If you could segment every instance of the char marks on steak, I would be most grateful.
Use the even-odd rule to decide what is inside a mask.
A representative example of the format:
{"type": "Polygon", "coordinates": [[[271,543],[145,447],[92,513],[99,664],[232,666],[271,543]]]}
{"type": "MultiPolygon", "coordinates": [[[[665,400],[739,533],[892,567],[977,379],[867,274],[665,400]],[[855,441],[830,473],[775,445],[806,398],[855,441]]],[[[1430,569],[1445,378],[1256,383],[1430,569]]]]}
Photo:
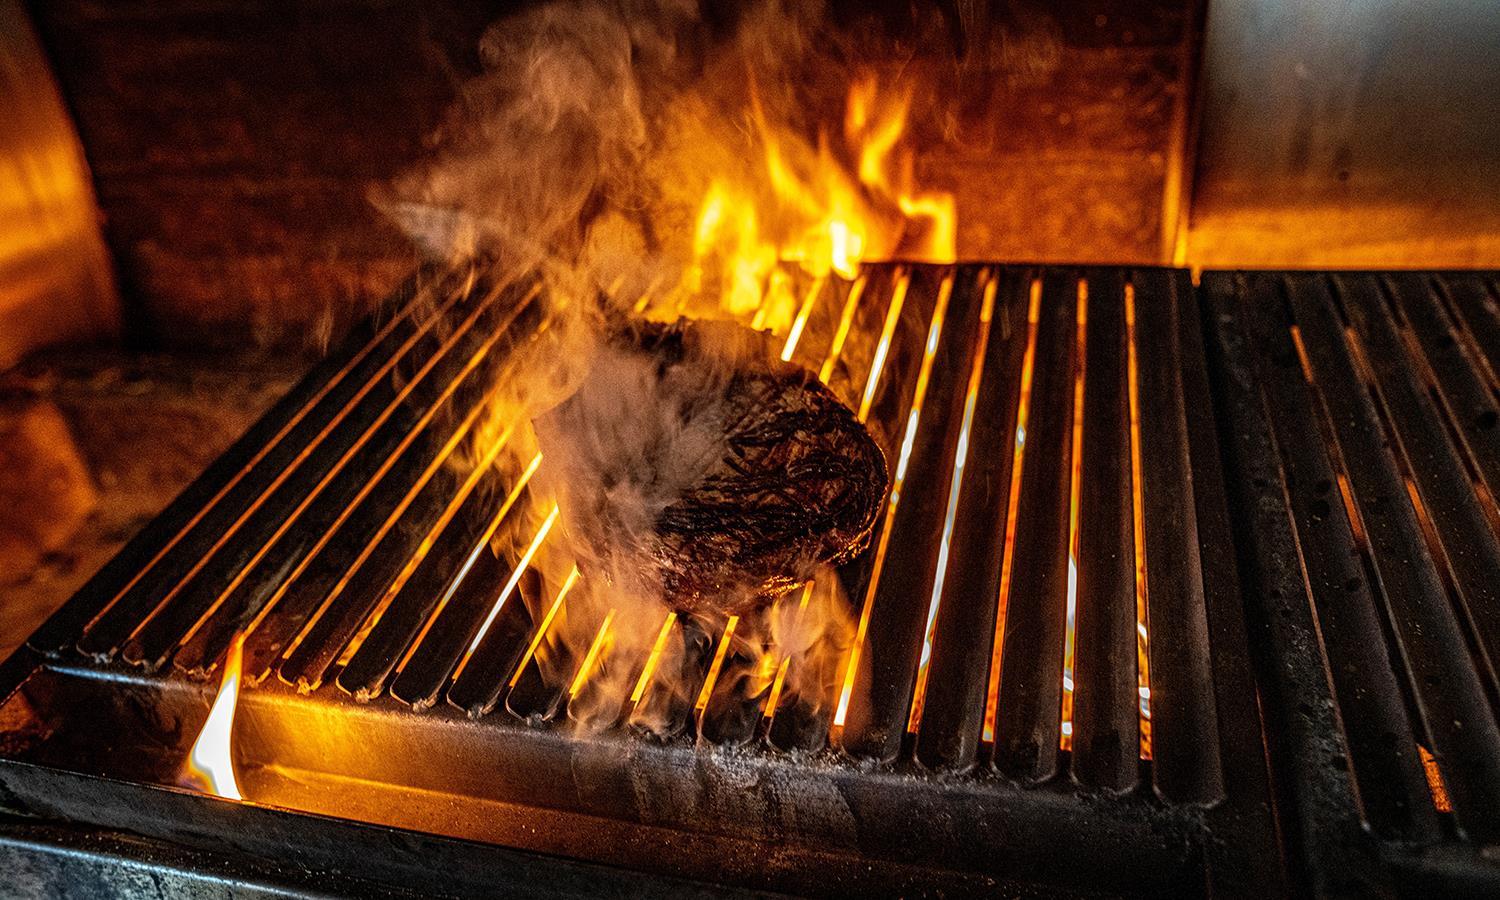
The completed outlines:
{"type": "Polygon", "coordinates": [[[843,563],[866,547],[889,482],[883,453],[853,412],[809,371],[774,357],[764,335],[731,323],[680,320],[672,325],[634,321],[611,328],[578,392],[535,423],[544,456],[559,459],[556,475],[565,494],[565,526],[601,569],[616,576],[647,565],[646,581],[678,612],[741,614],[807,581],[819,565],[843,563]]]}

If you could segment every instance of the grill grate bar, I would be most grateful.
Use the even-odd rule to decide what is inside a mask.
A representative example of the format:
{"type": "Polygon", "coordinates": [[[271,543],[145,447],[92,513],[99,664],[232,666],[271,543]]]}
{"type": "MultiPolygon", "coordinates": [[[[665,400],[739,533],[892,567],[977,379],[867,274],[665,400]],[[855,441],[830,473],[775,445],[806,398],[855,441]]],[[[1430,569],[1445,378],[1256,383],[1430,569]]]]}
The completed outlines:
{"type": "Polygon", "coordinates": [[[1043,277],[1030,410],[1024,436],[1025,452],[1017,513],[1013,568],[1005,618],[995,733],[994,763],[1001,772],[1023,781],[1044,781],[1056,772],[1059,749],[1069,532],[1076,297],[1081,283],[1074,273],[1051,272],[1043,277]]]}
{"type": "Polygon", "coordinates": [[[1151,463],[1143,469],[1144,543],[1147,580],[1148,619],[1151,630],[1151,747],[1156,790],[1173,801],[1210,802],[1222,798],[1222,778],[1217,750],[1217,715],[1214,703],[1195,508],[1191,491],[1191,466],[1181,378],[1183,368],[1178,342],[1179,302],[1192,294],[1185,273],[1143,269],[1132,276],[1137,298],[1150,298],[1135,303],[1137,334],[1145,336],[1138,344],[1141,457],[1151,463]]]}
{"type": "MultiPolygon", "coordinates": [[[[236,537],[264,534],[269,524],[284,520],[289,509],[305,498],[310,485],[317,485],[357,436],[393,401],[396,391],[387,377],[399,367],[422,357],[424,344],[431,343],[436,314],[422,322],[351,397],[338,397],[341,403],[313,434],[305,437],[291,460],[267,458],[269,482],[262,487],[257,479],[244,485],[243,505],[224,505],[198,524],[204,529],[203,540],[191,539],[178,544],[172,564],[159,566],[129,589],[88,625],[78,641],[78,650],[99,660],[110,658],[123,643],[178,596],[214,578],[226,583],[233,577],[221,574],[225,566],[236,572],[261,544],[236,537]]],[[[454,293],[438,313],[462,302],[463,294],[454,293]]],[[[312,431],[313,422],[303,422],[312,431]]]]}
{"type": "Polygon", "coordinates": [[[1349,663],[1331,667],[1330,676],[1343,712],[1342,723],[1365,814],[1375,830],[1387,836],[1417,839],[1434,837],[1438,826],[1426,789],[1412,729],[1386,649],[1378,612],[1356,547],[1352,526],[1337,495],[1336,476],[1323,451],[1318,417],[1287,319],[1283,282],[1261,278],[1244,301],[1260,348],[1261,376],[1267,408],[1280,445],[1288,495],[1321,636],[1330,653],[1349,663]]]}
{"type": "Polygon", "coordinates": [[[1469,655],[1464,636],[1414,510],[1406,498],[1404,480],[1394,456],[1383,449],[1387,441],[1375,407],[1354,366],[1324,280],[1293,282],[1292,301],[1297,324],[1305,338],[1312,377],[1324,408],[1319,411],[1331,434],[1330,453],[1342,458],[1341,471],[1347,474],[1370,545],[1380,550],[1371,560],[1376,587],[1385,597],[1394,630],[1396,658],[1410,674],[1417,710],[1457,796],[1486,798],[1458,810],[1464,827],[1479,836],[1494,833],[1494,817],[1500,809],[1496,791],[1496,767],[1500,765],[1500,731],[1489,711],[1481,677],[1469,655]],[[1392,502],[1373,502],[1371,498],[1392,498],[1392,502]]]}
{"type": "MultiPolygon", "coordinates": [[[[899,501],[905,467],[902,463],[903,445],[922,359],[930,324],[929,319],[937,292],[927,267],[915,276],[906,268],[893,273],[890,294],[884,307],[882,335],[863,385],[864,407],[870,412],[867,421],[893,472],[890,499],[870,538],[871,551],[863,554],[840,573],[840,579],[859,616],[857,629],[846,659],[842,663],[837,702],[832,711],[832,732],[843,729],[852,704],[866,702],[866,696],[854,696],[855,683],[868,659],[861,654],[872,620],[874,599],[884,561],[891,545],[891,526],[899,501]],[[916,293],[909,287],[915,281],[916,293]]],[[[808,726],[829,732],[821,706],[810,718],[793,713],[792,722],[807,720],[808,726]]],[[[801,742],[822,744],[825,734],[801,742]]]]}
{"type": "Polygon", "coordinates": [[[1077,637],[1072,773],[1081,784],[1121,791],[1136,784],[1139,768],[1139,712],[1132,473],[1124,286],[1120,273],[1098,273],[1088,278],[1087,351],[1080,495],[1080,527],[1077,581],[1077,637]]]}

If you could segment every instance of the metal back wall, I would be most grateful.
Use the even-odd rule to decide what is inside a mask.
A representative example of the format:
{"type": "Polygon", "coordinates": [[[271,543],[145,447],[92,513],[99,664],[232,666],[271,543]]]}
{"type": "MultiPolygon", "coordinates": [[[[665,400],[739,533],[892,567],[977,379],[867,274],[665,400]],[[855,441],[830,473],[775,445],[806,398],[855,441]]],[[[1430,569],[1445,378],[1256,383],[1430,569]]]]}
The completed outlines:
{"type": "MultiPolygon", "coordinates": [[[[788,351],[868,415],[892,462],[894,487],[870,550],[838,574],[859,624],[853,648],[808,696],[746,691],[739,670],[757,664],[721,623],[663,622],[663,633],[686,628],[690,706],[653,680],[592,743],[570,738],[569,707],[585,695],[544,679],[530,650],[553,617],[535,623],[527,609],[558,608],[566,596],[523,604],[515,594],[537,588],[524,556],[495,557],[488,539],[520,505],[528,473],[447,466],[504,376],[510,351],[549,324],[534,284],[494,284],[482,271],[419,281],[293,392],[32,639],[27,654],[57,677],[200,695],[234,639],[244,636],[248,741],[279,760],[337,767],[341,776],[590,815],[774,846],[786,844],[984,875],[1119,890],[1212,885],[1220,894],[1251,893],[1280,878],[1233,548],[1193,289],[1184,271],[882,265],[855,281],[807,283],[788,351]],[[361,754],[309,738],[329,712],[358,731],[361,754]],[[497,759],[534,774],[524,785],[485,776],[497,759]],[[629,726],[644,711],[671,724],[648,740],[629,726]],[[415,747],[450,771],[434,774],[411,757],[415,747]],[[846,812],[830,818],[827,796],[846,812]]],[[[806,889],[820,882],[810,855],[793,864],[731,870],[755,885],[806,889]]],[[[400,813],[348,801],[368,817],[400,813]]],[[[36,696],[82,696],[53,684],[36,696]]],[[[682,865],[645,854],[638,866],[682,865]]]]}
{"type": "Polygon", "coordinates": [[[1500,361],[1500,317],[1494,276],[1482,274],[1205,273],[1202,296],[1214,355],[1222,367],[1221,408],[1237,503],[1256,643],[1264,642],[1268,717],[1281,758],[1288,834],[1302,844],[1312,883],[1330,893],[1387,889],[1423,874],[1450,888],[1496,885],[1495,848],[1500,835],[1500,729],[1497,724],[1495,656],[1500,635],[1500,554],[1494,497],[1500,475],[1496,366],[1500,361]],[[1391,869],[1369,865],[1377,854],[1396,863],[1391,869]]]}

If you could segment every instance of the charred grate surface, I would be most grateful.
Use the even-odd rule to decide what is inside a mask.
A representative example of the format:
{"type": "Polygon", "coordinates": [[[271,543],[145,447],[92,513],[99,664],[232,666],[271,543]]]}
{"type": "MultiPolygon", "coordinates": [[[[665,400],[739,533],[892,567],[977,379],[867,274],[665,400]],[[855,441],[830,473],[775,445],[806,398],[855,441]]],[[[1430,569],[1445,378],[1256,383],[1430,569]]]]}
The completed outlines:
{"type": "Polygon", "coordinates": [[[1248,580],[1254,646],[1262,649],[1273,749],[1279,757],[1288,836],[1301,844],[1312,884],[1333,894],[1402,888],[1493,891],[1500,886],[1500,729],[1497,725],[1496,651],[1500,649],[1500,535],[1495,499],[1500,483],[1500,431],[1497,420],[1500,313],[1495,275],[1483,273],[1212,273],[1202,276],[1203,309],[1218,379],[1225,452],[1237,506],[1243,510],[1239,546],[1248,580]]]}
{"type": "MultiPolygon", "coordinates": [[[[586,700],[588,667],[606,664],[608,621],[599,623],[599,654],[573,660],[573,687],[543,681],[532,650],[553,616],[534,622],[527,608],[565,610],[566,592],[532,605],[513,598],[538,587],[525,552],[497,557],[488,547],[534,473],[449,466],[521,345],[549,326],[534,283],[496,283],[482,270],[422,277],[297,388],[30,640],[35,703],[88,694],[69,684],[93,679],[134,696],[203,695],[232,641],[244,636],[243,754],[286,772],[325,772],[360,783],[514,804],[743,841],[808,847],[761,872],[698,859],[698,871],[796,890],[819,884],[818,854],[846,854],[953,872],[953,885],[995,885],[997,878],[1123,890],[1143,887],[1249,892],[1279,878],[1257,715],[1195,291],[1183,271],[879,264],[853,282],[812,282],[785,349],[862,413],[887,451],[894,485],[869,550],[838,572],[859,624],[853,648],[799,696],[743,676],[755,664],[717,627],[669,617],[661,631],[684,630],[689,703],[653,690],[649,672],[638,700],[670,724],[649,739],[635,732],[628,703],[605,734],[585,743],[569,736],[569,706],[586,700]],[[851,334],[868,336],[873,353],[845,353],[851,334]],[[324,735],[332,712],[349,730],[339,742],[324,735]],[[486,777],[495,766],[531,773],[526,779],[486,777]]],[[[495,839],[526,840],[465,815],[426,822],[415,812],[395,824],[495,839]]],[[[1403,756],[1384,792],[1422,788],[1421,771],[1403,756]]],[[[400,817],[352,799],[328,813],[400,817]]],[[[633,864],[669,868],[682,860],[643,858],[633,864]]]]}

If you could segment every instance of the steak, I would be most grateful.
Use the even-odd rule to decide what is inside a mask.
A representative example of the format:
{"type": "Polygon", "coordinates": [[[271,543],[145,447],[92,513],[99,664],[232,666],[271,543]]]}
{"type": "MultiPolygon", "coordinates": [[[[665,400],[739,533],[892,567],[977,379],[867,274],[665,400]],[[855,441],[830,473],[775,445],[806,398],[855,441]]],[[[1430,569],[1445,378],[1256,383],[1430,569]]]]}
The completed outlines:
{"type": "Polygon", "coordinates": [[[764,335],[728,322],[680,320],[670,325],[635,321],[612,326],[577,392],[533,423],[563,504],[564,526],[580,554],[579,566],[638,590],[657,591],[669,607],[683,613],[747,613],[805,582],[820,565],[844,563],[865,548],[889,483],[884,454],[854,413],[809,371],[776,358],[764,335]]]}

